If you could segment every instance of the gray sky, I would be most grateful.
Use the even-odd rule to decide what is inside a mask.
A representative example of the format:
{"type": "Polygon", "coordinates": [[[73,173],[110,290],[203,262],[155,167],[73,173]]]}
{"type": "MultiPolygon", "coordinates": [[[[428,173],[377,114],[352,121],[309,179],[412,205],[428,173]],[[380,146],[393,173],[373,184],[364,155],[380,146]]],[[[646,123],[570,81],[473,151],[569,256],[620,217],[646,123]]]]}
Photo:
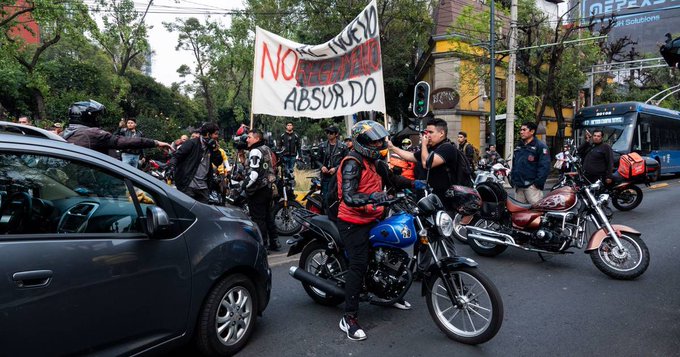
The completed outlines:
{"type": "MultiPolygon", "coordinates": [[[[176,71],[180,65],[186,64],[193,68],[194,63],[193,57],[189,51],[174,51],[177,44],[177,34],[168,32],[162,24],[164,22],[173,22],[177,18],[184,18],[195,17],[202,21],[209,17],[205,13],[211,12],[210,18],[220,22],[226,26],[230,24],[231,16],[222,14],[228,10],[243,9],[242,0],[154,0],[151,9],[147,15],[146,22],[154,27],[149,31],[149,40],[151,47],[155,54],[152,60],[152,76],[160,82],[168,86],[181,80],[176,71]]],[[[143,8],[148,4],[148,0],[135,0],[136,7],[139,9],[143,8]]]]}

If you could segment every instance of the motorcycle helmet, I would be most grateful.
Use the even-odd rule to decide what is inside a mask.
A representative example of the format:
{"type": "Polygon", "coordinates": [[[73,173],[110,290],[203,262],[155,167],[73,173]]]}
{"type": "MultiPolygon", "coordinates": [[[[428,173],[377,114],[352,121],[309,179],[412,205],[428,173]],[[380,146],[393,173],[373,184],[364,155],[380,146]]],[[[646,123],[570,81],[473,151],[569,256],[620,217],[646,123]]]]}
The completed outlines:
{"type": "Polygon", "coordinates": [[[385,128],[380,124],[372,120],[364,120],[355,124],[352,128],[351,132],[354,150],[366,158],[374,160],[381,158],[387,154],[387,144],[385,139],[389,134],[385,128]],[[370,145],[375,142],[380,142],[380,145],[370,145]]]}
{"type": "Polygon", "coordinates": [[[409,150],[412,146],[412,142],[411,139],[407,138],[406,138],[402,140],[401,144],[401,148],[405,150],[409,150]]]}
{"type": "Polygon", "coordinates": [[[93,100],[88,101],[82,101],[73,103],[69,109],[69,113],[70,123],[75,124],[79,124],[91,127],[96,127],[99,125],[98,120],[99,116],[105,113],[105,106],[93,100]]]}
{"type": "Polygon", "coordinates": [[[475,189],[463,186],[453,185],[446,191],[445,196],[448,200],[448,206],[462,215],[473,215],[481,209],[482,205],[482,200],[479,193],[475,189]]]}

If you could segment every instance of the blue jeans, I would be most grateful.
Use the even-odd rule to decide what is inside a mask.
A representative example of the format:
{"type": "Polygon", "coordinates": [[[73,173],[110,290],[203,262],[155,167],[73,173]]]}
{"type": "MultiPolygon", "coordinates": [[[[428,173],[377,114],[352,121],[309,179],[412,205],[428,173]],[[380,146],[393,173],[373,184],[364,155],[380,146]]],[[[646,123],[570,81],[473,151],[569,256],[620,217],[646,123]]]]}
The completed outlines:
{"type": "Polygon", "coordinates": [[[283,156],[283,159],[285,167],[289,172],[293,173],[294,171],[295,164],[296,160],[296,157],[294,156],[283,156]]]}
{"type": "Polygon", "coordinates": [[[131,166],[136,168],[138,167],[139,159],[139,155],[134,154],[122,153],[121,154],[121,161],[131,166]]]}

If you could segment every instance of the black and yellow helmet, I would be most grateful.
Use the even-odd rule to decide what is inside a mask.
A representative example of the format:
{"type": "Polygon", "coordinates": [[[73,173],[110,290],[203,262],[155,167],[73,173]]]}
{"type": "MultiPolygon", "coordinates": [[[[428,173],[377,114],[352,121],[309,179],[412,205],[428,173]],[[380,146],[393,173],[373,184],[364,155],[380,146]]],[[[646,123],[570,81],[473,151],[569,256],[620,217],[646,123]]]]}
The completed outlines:
{"type": "Polygon", "coordinates": [[[387,145],[385,139],[389,134],[385,128],[380,124],[372,120],[364,120],[355,124],[352,128],[351,132],[354,148],[359,154],[369,159],[378,159],[386,155],[387,145]],[[383,142],[378,146],[369,145],[372,143],[378,141],[383,142]]]}

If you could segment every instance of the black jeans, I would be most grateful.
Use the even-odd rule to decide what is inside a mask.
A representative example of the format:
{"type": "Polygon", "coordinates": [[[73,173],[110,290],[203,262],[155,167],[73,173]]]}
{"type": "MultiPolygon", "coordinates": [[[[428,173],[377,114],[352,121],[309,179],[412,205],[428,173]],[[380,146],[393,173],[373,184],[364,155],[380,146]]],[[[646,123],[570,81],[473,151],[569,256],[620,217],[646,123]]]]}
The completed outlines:
{"type": "Polygon", "coordinates": [[[269,187],[265,187],[256,191],[248,196],[248,207],[251,218],[258,226],[262,234],[265,244],[273,244],[277,241],[278,235],[275,226],[272,205],[273,198],[272,195],[272,189],[269,187]]]}
{"type": "Polygon", "coordinates": [[[182,190],[181,191],[189,196],[202,203],[208,204],[209,202],[209,189],[195,189],[188,187],[187,187],[182,190]]]}
{"type": "Polygon", "coordinates": [[[357,315],[359,304],[359,296],[362,291],[363,283],[368,266],[370,244],[369,239],[369,233],[374,224],[359,225],[348,223],[338,219],[337,226],[349,259],[349,264],[345,287],[345,313],[357,315]]]}

